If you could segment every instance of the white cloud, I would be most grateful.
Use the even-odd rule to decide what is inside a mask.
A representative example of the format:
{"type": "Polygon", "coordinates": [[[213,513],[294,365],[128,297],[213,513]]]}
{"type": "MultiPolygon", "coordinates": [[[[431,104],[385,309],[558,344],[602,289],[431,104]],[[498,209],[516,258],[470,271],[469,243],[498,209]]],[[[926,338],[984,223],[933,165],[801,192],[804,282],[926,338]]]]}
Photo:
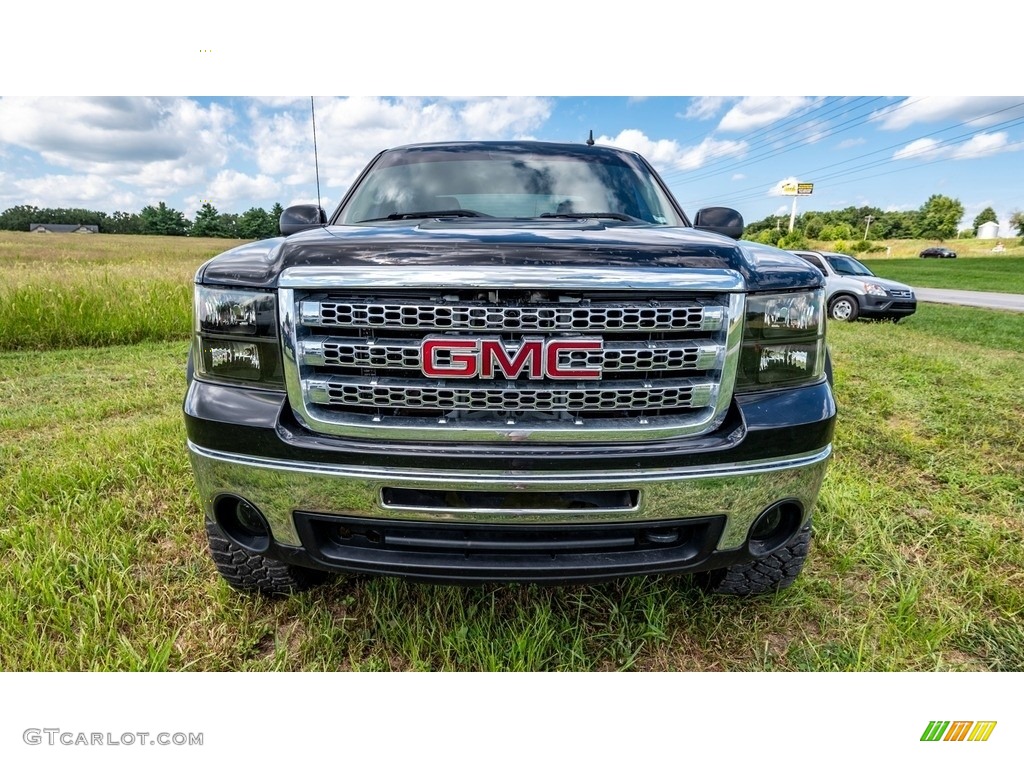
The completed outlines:
{"type": "Polygon", "coordinates": [[[126,208],[134,205],[138,200],[133,193],[120,189],[108,179],[95,174],[77,175],[50,174],[45,176],[15,180],[10,186],[15,193],[2,196],[20,204],[34,205],[40,207],[51,207],[126,208]]]}
{"type": "Polygon", "coordinates": [[[269,107],[277,108],[299,106],[305,106],[309,104],[309,97],[283,96],[255,96],[250,98],[258,104],[269,107]]]}
{"type": "Polygon", "coordinates": [[[914,141],[902,148],[896,151],[893,155],[893,160],[910,159],[928,159],[940,156],[944,153],[937,140],[929,138],[922,138],[914,141]]]}
{"type": "Polygon", "coordinates": [[[195,155],[206,161],[221,153],[228,140],[226,130],[234,118],[230,111],[216,104],[204,108],[194,101],[182,99],[120,97],[116,98],[72,98],[6,98],[0,101],[0,141],[27,148],[39,153],[52,164],[68,167],[106,170],[110,167],[135,166],[166,160],[186,160],[195,155]]]}
{"type": "Polygon", "coordinates": [[[280,188],[280,184],[270,176],[263,174],[252,176],[233,170],[222,170],[208,185],[206,198],[211,200],[213,205],[222,210],[233,210],[236,202],[240,200],[251,199],[272,199],[280,188]]]}
{"type": "Polygon", "coordinates": [[[865,144],[866,143],[866,139],[862,137],[858,137],[860,138],[846,139],[840,142],[837,146],[840,149],[846,149],[865,144]]]}
{"type": "MultiPolygon", "coordinates": [[[[335,192],[348,186],[371,158],[384,149],[411,143],[448,140],[489,139],[520,135],[540,127],[550,116],[552,104],[549,99],[526,97],[430,100],[418,98],[389,99],[373,97],[318,99],[315,104],[317,137],[321,184],[335,192]]],[[[311,188],[315,195],[314,152],[308,103],[287,109],[262,110],[254,123],[250,148],[260,173],[278,177],[286,186],[311,188]]],[[[292,190],[290,194],[301,195],[305,190],[292,190]]]]}
{"type": "Polygon", "coordinates": [[[615,137],[602,136],[594,141],[600,144],[610,145],[638,152],[659,169],[690,170],[699,168],[709,161],[732,156],[741,156],[746,150],[747,146],[746,142],[706,138],[700,144],[686,147],[679,145],[677,141],[667,139],[653,140],[637,129],[627,129],[622,131],[615,137]]]}
{"type": "Polygon", "coordinates": [[[969,121],[980,127],[1024,116],[1024,104],[1024,98],[1011,96],[929,96],[925,97],[909,97],[896,104],[887,107],[874,113],[872,119],[879,121],[883,130],[901,130],[916,124],[942,121],[961,122],[969,121]]]}
{"type": "Polygon", "coordinates": [[[1003,151],[1012,151],[1020,147],[1008,148],[1008,136],[1004,131],[992,134],[979,134],[974,136],[969,140],[959,145],[951,151],[952,159],[971,159],[988,156],[1003,151]]]}
{"type": "Polygon", "coordinates": [[[209,169],[225,165],[234,142],[228,133],[235,117],[229,110],[216,104],[205,107],[190,99],[128,97],[106,98],[26,98],[0,99],[0,141],[37,152],[47,163],[78,175],[67,178],[96,177],[140,187],[145,196],[168,195],[182,186],[202,180],[209,169]]]}
{"type": "Polygon", "coordinates": [[[961,144],[949,145],[931,138],[919,139],[896,151],[893,156],[894,160],[912,159],[916,160],[945,158],[954,160],[975,159],[992,155],[1007,151],[1017,151],[1022,147],[1018,144],[1011,144],[1005,132],[987,134],[978,134],[961,144]]]}
{"type": "Polygon", "coordinates": [[[806,97],[788,97],[755,96],[743,98],[723,117],[718,126],[719,130],[736,132],[753,130],[767,126],[792,114],[810,104],[812,100],[806,97]]]}
{"type": "Polygon", "coordinates": [[[510,133],[517,134],[533,129],[544,123],[550,116],[552,107],[548,100],[529,97],[511,97],[486,99],[469,103],[460,112],[458,116],[471,136],[477,138],[506,136],[510,133]]]}
{"type": "Polygon", "coordinates": [[[686,110],[683,114],[677,116],[687,119],[707,120],[715,116],[729,100],[727,97],[703,96],[692,99],[686,110]]]}
{"type": "Polygon", "coordinates": [[[828,126],[827,121],[821,120],[811,120],[799,126],[799,131],[802,133],[806,132],[802,140],[805,144],[812,144],[817,143],[826,138],[831,134],[831,130],[828,126]]]}
{"type": "Polygon", "coordinates": [[[732,175],[731,179],[734,180],[742,180],[746,178],[746,175],[742,173],[736,173],[732,175]]]}

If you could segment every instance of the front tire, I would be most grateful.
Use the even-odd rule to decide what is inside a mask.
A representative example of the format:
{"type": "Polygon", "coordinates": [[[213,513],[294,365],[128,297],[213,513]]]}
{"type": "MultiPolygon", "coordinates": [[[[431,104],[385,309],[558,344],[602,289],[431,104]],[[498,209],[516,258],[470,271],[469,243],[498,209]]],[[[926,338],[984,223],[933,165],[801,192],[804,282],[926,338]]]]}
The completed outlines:
{"type": "Polygon", "coordinates": [[[772,553],[753,561],[734,565],[695,575],[697,586],[706,594],[750,596],[777,592],[791,585],[801,572],[808,554],[811,538],[811,523],[809,519],[806,524],[788,544],[772,553]]]}
{"type": "Polygon", "coordinates": [[[292,565],[246,550],[229,540],[215,522],[206,520],[206,529],[211,557],[221,577],[233,588],[242,592],[257,592],[270,596],[283,596],[305,591],[324,582],[329,574],[324,572],[292,565]]]}
{"type": "Polygon", "coordinates": [[[828,306],[828,311],[830,319],[842,322],[852,322],[858,317],[859,309],[856,299],[848,295],[841,295],[832,299],[828,306]]]}

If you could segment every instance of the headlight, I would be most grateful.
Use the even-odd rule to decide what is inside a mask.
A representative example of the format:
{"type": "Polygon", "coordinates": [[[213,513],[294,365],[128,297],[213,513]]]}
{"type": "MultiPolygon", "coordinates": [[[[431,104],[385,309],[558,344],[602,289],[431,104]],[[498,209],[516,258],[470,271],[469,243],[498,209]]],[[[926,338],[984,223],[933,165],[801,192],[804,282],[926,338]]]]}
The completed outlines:
{"type": "Polygon", "coordinates": [[[819,289],[808,292],[777,294],[751,295],[747,297],[744,334],[737,380],[737,390],[744,391],[809,383],[820,379],[823,375],[825,352],[824,291],[819,289]]]}
{"type": "Polygon", "coordinates": [[[283,374],[277,333],[276,296],[272,293],[231,289],[211,288],[197,285],[195,289],[194,308],[194,338],[193,345],[196,376],[202,379],[283,389],[283,374]]]}
{"type": "Polygon", "coordinates": [[[881,286],[873,283],[866,282],[862,284],[867,294],[879,296],[886,296],[887,294],[886,290],[881,286]]]}

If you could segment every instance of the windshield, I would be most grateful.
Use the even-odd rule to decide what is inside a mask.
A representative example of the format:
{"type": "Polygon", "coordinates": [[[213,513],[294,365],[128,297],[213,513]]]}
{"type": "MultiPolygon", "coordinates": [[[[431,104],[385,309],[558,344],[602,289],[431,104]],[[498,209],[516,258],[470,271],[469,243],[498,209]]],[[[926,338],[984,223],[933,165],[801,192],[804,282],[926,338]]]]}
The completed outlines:
{"type": "Polygon", "coordinates": [[[862,263],[851,257],[843,255],[834,255],[824,254],[832,268],[836,273],[841,275],[864,276],[874,276],[872,272],[862,263]]]}
{"type": "Polygon", "coordinates": [[[537,152],[514,148],[449,151],[441,149],[387,152],[364,177],[334,223],[347,224],[384,220],[417,213],[459,216],[482,216],[517,219],[605,214],[609,220],[678,226],[684,224],[648,168],[630,156],[599,150],[575,153],[537,152]]]}

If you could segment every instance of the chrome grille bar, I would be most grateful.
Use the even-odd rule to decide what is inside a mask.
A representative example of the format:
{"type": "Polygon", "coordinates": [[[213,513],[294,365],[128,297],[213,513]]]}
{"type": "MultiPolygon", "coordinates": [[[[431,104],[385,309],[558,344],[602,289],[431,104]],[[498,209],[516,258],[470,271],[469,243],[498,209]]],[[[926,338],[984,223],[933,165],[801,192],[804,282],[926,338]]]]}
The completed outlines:
{"type": "Polygon", "coordinates": [[[694,302],[665,302],[651,301],[631,303],[617,302],[584,305],[558,304],[507,306],[461,303],[456,304],[395,301],[380,302],[345,301],[323,299],[301,301],[298,320],[305,326],[381,329],[458,330],[485,332],[506,331],[535,332],[628,332],[657,330],[668,331],[717,331],[723,327],[725,312],[721,306],[707,306],[694,302]]]}
{"type": "Polygon", "coordinates": [[[316,376],[305,379],[304,388],[310,402],[323,405],[337,405],[367,408],[395,408],[516,412],[521,411],[630,411],[663,408],[703,408],[712,403],[718,385],[700,380],[661,380],[654,386],[610,384],[578,386],[524,384],[510,381],[503,386],[484,384],[449,384],[424,381],[411,383],[405,379],[368,379],[361,377],[316,376]]]}
{"type": "MultiPolygon", "coordinates": [[[[624,341],[606,343],[603,350],[589,351],[563,351],[559,356],[559,363],[571,367],[599,367],[605,372],[645,372],[707,370],[716,366],[724,353],[724,345],[713,342],[699,341],[656,341],[652,342],[624,341]]],[[[383,340],[314,336],[298,342],[301,362],[307,366],[365,368],[417,371],[421,370],[420,339],[391,339],[383,340]]]]}

